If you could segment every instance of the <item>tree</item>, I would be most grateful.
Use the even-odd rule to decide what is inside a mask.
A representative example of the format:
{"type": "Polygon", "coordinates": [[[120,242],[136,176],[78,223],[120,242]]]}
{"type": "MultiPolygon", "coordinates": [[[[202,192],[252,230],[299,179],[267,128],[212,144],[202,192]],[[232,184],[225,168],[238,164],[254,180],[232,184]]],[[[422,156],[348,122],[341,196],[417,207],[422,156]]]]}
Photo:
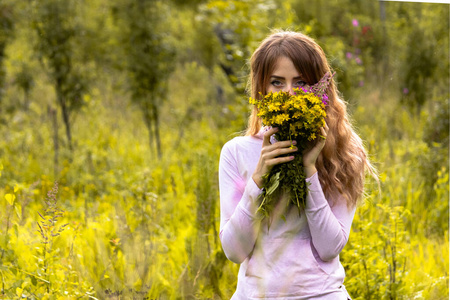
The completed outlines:
{"type": "Polygon", "coordinates": [[[408,46],[406,49],[401,76],[402,80],[400,82],[402,85],[399,90],[403,92],[402,102],[406,104],[412,111],[419,113],[425,103],[436,100],[442,95],[448,95],[448,81],[444,82],[448,77],[448,18],[444,18],[448,13],[448,8],[440,12],[435,10],[432,16],[429,12],[429,8],[436,9],[434,6],[417,5],[409,9],[404,8],[405,22],[410,30],[407,40],[408,46]],[[442,15],[442,20],[438,22],[427,19],[435,16],[442,15]],[[447,64],[447,69],[442,72],[439,65],[444,66],[447,64]]]}
{"type": "Polygon", "coordinates": [[[23,109],[28,110],[30,103],[30,92],[34,84],[34,81],[30,67],[27,64],[23,63],[19,72],[19,73],[16,74],[14,82],[23,92],[24,94],[24,98],[23,109]]]}
{"type": "Polygon", "coordinates": [[[147,1],[149,0],[125,0],[117,3],[113,6],[113,14],[119,17],[120,24],[123,24],[122,39],[125,50],[126,69],[129,75],[129,81],[132,92],[131,98],[134,103],[137,104],[142,112],[144,121],[149,133],[149,139],[150,149],[153,149],[156,142],[156,151],[159,158],[162,158],[162,153],[160,137],[159,112],[160,105],[164,99],[167,88],[166,81],[173,68],[173,59],[175,52],[165,38],[167,30],[159,30],[164,24],[165,16],[168,14],[163,1],[159,0],[147,1]]]}
{"type": "Polygon", "coordinates": [[[83,104],[83,96],[87,90],[87,81],[82,75],[77,65],[75,48],[78,33],[82,30],[81,25],[75,22],[76,10],[76,1],[70,0],[40,0],[35,1],[33,26],[37,32],[38,36],[36,47],[36,51],[41,62],[48,71],[55,88],[57,102],[60,108],[65,126],[69,149],[72,151],[71,114],[81,108],[83,104]]]}
{"type": "Polygon", "coordinates": [[[239,95],[243,94],[246,88],[249,71],[246,66],[252,53],[263,39],[270,33],[270,28],[291,28],[294,24],[296,18],[289,2],[276,0],[266,1],[251,0],[239,1],[235,1],[212,0],[200,6],[200,16],[209,22],[213,28],[215,35],[221,46],[222,52],[218,59],[218,64],[227,77],[229,81],[239,95]]]}
{"type": "Polygon", "coordinates": [[[5,71],[3,67],[3,63],[5,58],[5,49],[8,41],[11,36],[13,28],[14,23],[13,22],[13,13],[12,6],[3,2],[0,6],[0,113],[1,111],[1,104],[3,96],[3,91],[5,80],[5,71]]]}

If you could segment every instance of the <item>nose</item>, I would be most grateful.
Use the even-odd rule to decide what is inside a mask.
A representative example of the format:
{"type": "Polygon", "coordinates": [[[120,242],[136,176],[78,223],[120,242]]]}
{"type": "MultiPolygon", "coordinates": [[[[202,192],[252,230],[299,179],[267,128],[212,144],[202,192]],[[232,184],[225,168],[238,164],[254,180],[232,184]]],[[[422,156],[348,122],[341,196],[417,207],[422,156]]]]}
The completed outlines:
{"type": "Polygon", "coordinates": [[[289,92],[290,95],[295,95],[295,92],[293,91],[294,87],[290,85],[288,85],[284,91],[285,92],[289,92]]]}

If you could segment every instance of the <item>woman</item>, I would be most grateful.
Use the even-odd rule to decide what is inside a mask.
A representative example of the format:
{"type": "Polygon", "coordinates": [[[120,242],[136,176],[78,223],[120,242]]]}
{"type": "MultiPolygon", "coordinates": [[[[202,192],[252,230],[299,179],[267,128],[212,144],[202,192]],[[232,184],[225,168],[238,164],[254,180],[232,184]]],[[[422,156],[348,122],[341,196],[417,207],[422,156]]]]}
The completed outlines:
{"type": "MultiPolygon", "coordinates": [[[[237,287],[232,299],[350,299],[343,284],[345,273],[339,259],[339,254],[347,242],[357,203],[363,192],[365,170],[373,172],[360,139],[352,128],[347,116],[345,103],[340,99],[333,80],[327,90],[328,99],[326,125],[320,130],[324,139],[318,138],[303,154],[303,165],[309,187],[305,208],[299,213],[298,207],[287,205],[287,195],[282,196],[268,218],[258,212],[259,203],[258,197],[262,191],[263,177],[275,165],[289,162],[298,149],[289,141],[271,142],[271,136],[278,130],[263,128],[255,107],[250,117],[246,136],[237,137],[226,143],[221,152],[219,171],[221,217],[220,237],[225,254],[231,261],[240,264],[237,287]]],[[[293,93],[293,89],[317,83],[331,69],[323,51],[313,39],[300,33],[292,32],[277,32],[266,38],[252,56],[250,80],[252,98],[261,99],[261,95],[282,90],[293,93]]]]}

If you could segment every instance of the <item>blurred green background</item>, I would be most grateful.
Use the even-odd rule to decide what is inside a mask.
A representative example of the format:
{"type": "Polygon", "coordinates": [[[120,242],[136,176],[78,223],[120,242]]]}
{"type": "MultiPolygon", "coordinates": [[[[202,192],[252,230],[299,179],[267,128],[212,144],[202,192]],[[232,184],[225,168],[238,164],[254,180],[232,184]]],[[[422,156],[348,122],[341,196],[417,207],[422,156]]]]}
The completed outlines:
{"type": "Polygon", "coordinates": [[[353,299],[449,299],[449,247],[448,232],[449,210],[449,4],[336,0],[209,1],[205,0],[1,0],[0,7],[0,299],[229,299],[235,290],[238,266],[225,259],[218,237],[219,224],[218,161],[222,144],[245,129],[249,108],[246,92],[249,57],[261,40],[275,28],[299,30],[315,38],[326,52],[356,128],[380,174],[380,190],[373,180],[368,180],[365,199],[357,210],[350,239],[340,257],[347,274],[345,283],[353,299]]]}

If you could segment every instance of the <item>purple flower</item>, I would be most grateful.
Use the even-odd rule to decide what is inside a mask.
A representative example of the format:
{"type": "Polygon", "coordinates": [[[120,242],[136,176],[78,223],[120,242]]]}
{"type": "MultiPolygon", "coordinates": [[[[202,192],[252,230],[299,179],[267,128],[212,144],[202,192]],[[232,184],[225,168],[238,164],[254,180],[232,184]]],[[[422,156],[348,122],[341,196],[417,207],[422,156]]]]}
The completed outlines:
{"type": "Polygon", "coordinates": [[[347,59],[351,59],[353,56],[351,52],[346,52],[346,57],[347,59]]]}
{"type": "Polygon", "coordinates": [[[328,98],[327,94],[325,94],[322,96],[322,100],[323,104],[327,105],[328,103],[327,102],[329,98],[328,98]]]}
{"type": "Polygon", "coordinates": [[[360,88],[361,87],[364,86],[364,81],[361,80],[359,83],[360,88]]]}
{"type": "Polygon", "coordinates": [[[404,88],[403,90],[403,94],[405,94],[405,95],[409,93],[409,89],[408,88],[404,88]]]}
{"type": "Polygon", "coordinates": [[[356,59],[355,57],[355,62],[360,65],[361,63],[362,65],[362,61],[358,56],[356,59]]]}
{"type": "Polygon", "coordinates": [[[352,24],[355,28],[356,27],[359,25],[358,20],[354,19],[352,20],[352,24]]]}

